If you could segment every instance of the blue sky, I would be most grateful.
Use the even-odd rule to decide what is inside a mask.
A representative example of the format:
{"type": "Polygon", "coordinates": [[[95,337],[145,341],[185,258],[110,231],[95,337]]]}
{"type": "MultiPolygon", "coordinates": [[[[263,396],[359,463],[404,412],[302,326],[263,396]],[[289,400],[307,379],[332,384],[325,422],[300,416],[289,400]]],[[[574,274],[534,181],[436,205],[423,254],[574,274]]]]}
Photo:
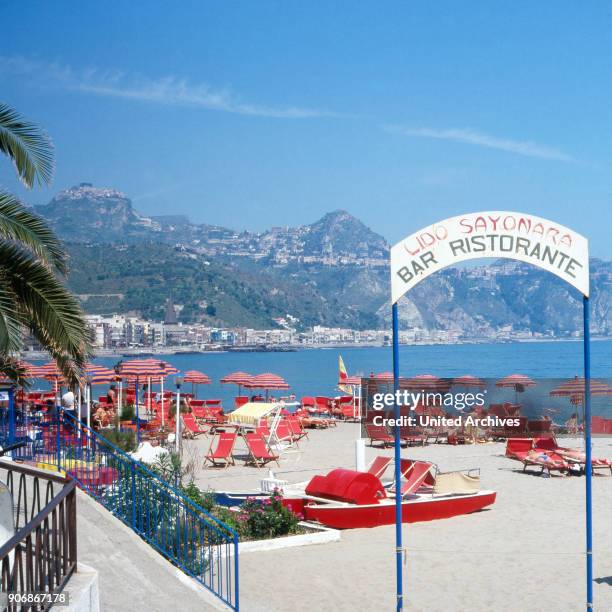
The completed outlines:
{"type": "Polygon", "coordinates": [[[25,192],[14,182],[9,164],[0,164],[0,181],[31,203],[45,203],[59,190],[85,180],[125,191],[144,214],[185,213],[194,220],[260,231],[272,225],[310,223],[332,209],[345,208],[393,242],[429,223],[462,212],[493,209],[526,211],[553,219],[589,236],[592,254],[612,260],[612,241],[608,239],[612,193],[612,44],[609,34],[612,5],[606,2],[425,3],[181,2],[139,2],[13,2],[0,5],[0,19],[7,23],[0,48],[0,98],[46,127],[56,146],[57,170],[52,188],[25,192]]]}

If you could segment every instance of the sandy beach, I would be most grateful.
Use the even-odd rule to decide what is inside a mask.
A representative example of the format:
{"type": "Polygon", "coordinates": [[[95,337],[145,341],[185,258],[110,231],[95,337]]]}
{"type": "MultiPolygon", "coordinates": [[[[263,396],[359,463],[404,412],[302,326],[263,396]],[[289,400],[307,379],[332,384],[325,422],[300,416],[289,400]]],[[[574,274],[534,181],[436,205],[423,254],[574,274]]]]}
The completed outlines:
{"type": "MultiPolygon", "coordinates": [[[[585,608],[584,515],[584,477],[543,477],[522,473],[522,464],[503,457],[504,442],[461,446],[435,445],[402,449],[402,456],[434,461],[442,471],[481,467],[482,488],[497,490],[497,504],[482,512],[435,522],[404,525],[403,535],[406,554],[404,569],[405,607],[410,610],[447,611],[509,611],[568,612],[585,608]]],[[[347,611],[393,609],[395,604],[394,526],[342,531],[341,542],[275,551],[242,554],[240,560],[241,605],[243,610],[276,612],[330,609],[347,611]]],[[[300,452],[283,457],[280,468],[273,467],[276,477],[295,483],[337,467],[354,467],[354,440],[358,433],[358,425],[341,422],[336,429],[310,431],[309,438],[300,443],[300,452]]],[[[612,610],[612,535],[609,514],[612,503],[612,477],[603,475],[593,478],[595,610],[612,610]]],[[[258,489],[260,479],[267,476],[267,469],[244,467],[241,461],[227,469],[200,468],[210,440],[202,438],[185,442],[185,453],[199,464],[195,481],[202,489],[231,490],[258,489]]],[[[594,456],[612,457],[612,438],[594,439],[594,456]]],[[[382,450],[365,447],[368,461],[378,454],[392,454],[392,449],[382,450]]],[[[580,440],[562,440],[565,446],[580,446],[580,440]]]]}

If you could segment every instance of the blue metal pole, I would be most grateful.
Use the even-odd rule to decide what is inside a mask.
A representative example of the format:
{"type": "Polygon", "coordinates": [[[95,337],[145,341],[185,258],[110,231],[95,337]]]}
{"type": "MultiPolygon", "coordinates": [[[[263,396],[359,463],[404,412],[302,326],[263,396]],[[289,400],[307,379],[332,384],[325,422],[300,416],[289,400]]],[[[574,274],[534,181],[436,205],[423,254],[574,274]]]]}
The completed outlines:
{"type": "MultiPolygon", "coordinates": [[[[395,517],[396,525],[396,568],[397,602],[396,609],[399,610],[403,609],[403,587],[402,558],[403,554],[402,543],[402,497],[400,492],[401,488],[401,471],[400,466],[401,456],[399,419],[401,415],[400,404],[396,400],[394,408],[394,417],[396,420],[396,425],[394,428],[394,461],[395,465],[396,513],[395,517]]],[[[399,340],[398,307],[396,302],[392,306],[392,335],[394,390],[396,393],[399,389],[399,340]]]]}
{"type": "Polygon", "coordinates": [[[16,435],[15,408],[14,388],[11,385],[8,389],[8,445],[15,443],[16,435]]]}
{"type": "Polygon", "coordinates": [[[239,538],[237,533],[234,533],[233,539],[234,539],[233,546],[234,544],[234,567],[235,577],[234,584],[235,596],[234,609],[238,612],[239,610],[239,538]]]}
{"type": "Polygon", "coordinates": [[[591,437],[591,412],[590,389],[590,325],[589,298],[584,295],[583,300],[584,328],[583,336],[584,348],[585,407],[585,421],[584,425],[585,445],[585,471],[586,515],[586,563],[587,585],[587,610],[593,610],[593,579],[592,526],[592,460],[591,437]]]}

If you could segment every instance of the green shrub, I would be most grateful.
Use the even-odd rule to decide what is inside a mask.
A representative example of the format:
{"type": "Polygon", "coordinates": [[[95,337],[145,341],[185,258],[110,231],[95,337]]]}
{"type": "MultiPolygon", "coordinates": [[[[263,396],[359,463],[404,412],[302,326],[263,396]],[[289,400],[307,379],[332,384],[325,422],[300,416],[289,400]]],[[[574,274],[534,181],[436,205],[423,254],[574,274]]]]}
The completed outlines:
{"type": "Polygon", "coordinates": [[[121,420],[131,420],[135,418],[135,407],[133,403],[129,403],[122,406],[121,416],[121,420]]]}
{"type": "Polygon", "coordinates": [[[268,499],[262,500],[254,498],[249,498],[245,501],[236,514],[239,534],[246,539],[264,539],[278,537],[298,532],[299,517],[290,510],[282,505],[281,496],[275,491],[268,499]]]}
{"type": "Polygon", "coordinates": [[[133,452],[136,448],[136,439],[135,432],[131,431],[123,431],[112,429],[107,430],[103,430],[102,436],[116,447],[125,452],[133,452]]]}

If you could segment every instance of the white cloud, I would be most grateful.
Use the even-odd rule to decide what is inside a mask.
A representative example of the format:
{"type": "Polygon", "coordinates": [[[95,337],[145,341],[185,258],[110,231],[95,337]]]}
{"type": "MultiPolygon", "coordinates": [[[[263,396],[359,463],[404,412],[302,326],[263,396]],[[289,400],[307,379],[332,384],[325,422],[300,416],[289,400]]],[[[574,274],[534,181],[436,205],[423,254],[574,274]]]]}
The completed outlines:
{"type": "Polygon", "coordinates": [[[335,112],[299,107],[276,107],[242,102],[231,91],[216,89],[205,83],[194,84],[185,79],[172,76],[154,79],[134,76],[127,73],[102,71],[97,69],[77,70],[68,65],[39,62],[20,57],[0,57],[0,73],[31,77],[37,84],[62,88],[94,95],[135,100],[161,104],[188,106],[243,115],[277,118],[299,119],[336,116],[335,112]]]}
{"type": "Polygon", "coordinates": [[[530,157],[568,162],[574,161],[570,155],[552,147],[532,142],[507,139],[486,134],[467,128],[434,129],[428,128],[407,128],[400,126],[382,126],[386,131],[412,137],[417,137],[457,142],[495,149],[530,157]]]}

